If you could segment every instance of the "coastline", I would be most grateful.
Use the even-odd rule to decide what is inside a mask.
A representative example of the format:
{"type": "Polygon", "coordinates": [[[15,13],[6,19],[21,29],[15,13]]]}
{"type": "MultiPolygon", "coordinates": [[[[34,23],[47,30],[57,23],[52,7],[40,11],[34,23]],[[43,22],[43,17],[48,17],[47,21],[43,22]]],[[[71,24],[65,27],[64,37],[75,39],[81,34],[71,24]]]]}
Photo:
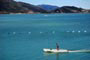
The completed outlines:
{"type": "Polygon", "coordinates": [[[0,15],[3,14],[11,14],[9,15],[14,14],[90,14],[90,13],[0,13],[0,15]]]}

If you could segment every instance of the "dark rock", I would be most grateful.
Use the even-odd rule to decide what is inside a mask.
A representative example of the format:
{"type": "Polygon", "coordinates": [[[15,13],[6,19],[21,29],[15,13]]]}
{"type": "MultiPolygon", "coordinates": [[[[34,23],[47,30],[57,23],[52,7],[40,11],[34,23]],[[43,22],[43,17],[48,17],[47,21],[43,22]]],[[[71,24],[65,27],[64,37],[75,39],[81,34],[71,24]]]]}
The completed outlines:
{"type": "Polygon", "coordinates": [[[78,13],[83,12],[81,11],[85,9],[75,7],[73,6],[64,6],[59,8],[58,8],[52,11],[54,13],[78,13]]]}

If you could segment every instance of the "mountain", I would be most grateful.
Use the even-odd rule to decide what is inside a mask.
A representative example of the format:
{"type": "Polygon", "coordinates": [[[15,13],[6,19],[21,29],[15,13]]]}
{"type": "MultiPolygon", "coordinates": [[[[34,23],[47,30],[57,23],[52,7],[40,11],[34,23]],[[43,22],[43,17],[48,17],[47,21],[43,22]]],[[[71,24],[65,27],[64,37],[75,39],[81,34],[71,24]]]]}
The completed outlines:
{"type": "Polygon", "coordinates": [[[33,12],[46,13],[47,13],[47,11],[37,6],[30,4],[22,2],[17,2],[19,3],[23,6],[21,7],[24,7],[28,9],[28,10],[32,10],[33,12]]]}
{"type": "Polygon", "coordinates": [[[84,8],[80,8],[73,6],[65,6],[61,7],[51,11],[53,13],[89,13],[89,10],[83,9],[84,8]]]}
{"type": "Polygon", "coordinates": [[[12,2],[14,0],[0,0],[0,2],[12,2]]]}
{"type": "Polygon", "coordinates": [[[13,14],[14,12],[14,14],[18,13],[19,14],[24,13],[28,14],[37,13],[90,13],[90,10],[85,10],[87,9],[80,8],[73,6],[66,6],[60,7],[49,5],[38,5],[38,6],[27,3],[21,2],[17,2],[13,0],[0,0],[0,14],[13,14]]]}
{"type": "Polygon", "coordinates": [[[49,11],[54,10],[60,7],[52,5],[46,5],[42,4],[44,5],[37,5],[40,7],[45,10],[49,11]]]}
{"type": "Polygon", "coordinates": [[[6,13],[4,14],[13,13],[47,13],[47,11],[37,6],[30,4],[22,2],[17,2],[13,0],[0,0],[0,13],[2,14],[6,13]]]}

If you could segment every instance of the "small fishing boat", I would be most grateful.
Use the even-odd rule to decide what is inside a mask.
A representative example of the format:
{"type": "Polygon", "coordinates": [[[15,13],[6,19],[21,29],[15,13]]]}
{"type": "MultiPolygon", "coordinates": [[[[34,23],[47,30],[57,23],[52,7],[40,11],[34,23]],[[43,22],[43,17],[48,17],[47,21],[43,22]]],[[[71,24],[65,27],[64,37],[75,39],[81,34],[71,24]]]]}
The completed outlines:
{"type": "Polygon", "coordinates": [[[58,49],[54,49],[44,48],[43,51],[49,53],[66,53],[70,51],[68,50],[62,49],[56,50],[58,49]]]}

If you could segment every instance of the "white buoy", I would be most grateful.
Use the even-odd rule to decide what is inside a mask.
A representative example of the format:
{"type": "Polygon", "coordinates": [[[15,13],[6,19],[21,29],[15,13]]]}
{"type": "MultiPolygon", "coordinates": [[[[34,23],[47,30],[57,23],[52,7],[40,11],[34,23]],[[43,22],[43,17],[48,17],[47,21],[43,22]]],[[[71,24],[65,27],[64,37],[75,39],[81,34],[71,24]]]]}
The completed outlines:
{"type": "Polygon", "coordinates": [[[13,32],[13,34],[16,34],[16,32],[13,32]]]}
{"type": "Polygon", "coordinates": [[[45,15],[43,16],[47,16],[49,15],[45,15]]]}
{"type": "Polygon", "coordinates": [[[79,34],[81,31],[78,31],[79,34]]]}
{"type": "Polygon", "coordinates": [[[53,34],[55,34],[55,31],[52,31],[53,34]]]}
{"type": "Polygon", "coordinates": [[[41,35],[43,32],[40,32],[41,35]]]}
{"type": "Polygon", "coordinates": [[[83,32],[88,32],[86,30],[83,32]]]}
{"type": "Polygon", "coordinates": [[[72,31],[73,34],[75,31],[72,31]]]}
{"type": "Polygon", "coordinates": [[[67,31],[65,32],[69,32],[71,31],[67,31]]]}
{"type": "Polygon", "coordinates": [[[28,32],[28,34],[31,34],[31,32],[28,32]]]}

